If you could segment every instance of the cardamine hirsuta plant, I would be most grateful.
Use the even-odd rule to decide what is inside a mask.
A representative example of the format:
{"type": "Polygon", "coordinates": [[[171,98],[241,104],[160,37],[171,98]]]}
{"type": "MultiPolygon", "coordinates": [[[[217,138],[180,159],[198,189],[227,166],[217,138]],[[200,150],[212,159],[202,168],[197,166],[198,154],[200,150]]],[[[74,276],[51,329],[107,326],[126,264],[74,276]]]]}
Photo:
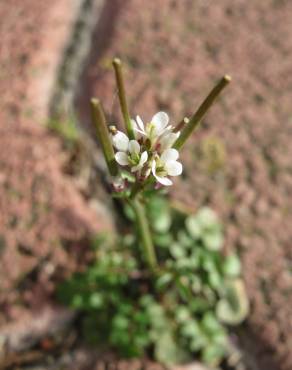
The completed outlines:
{"type": "Polygon", "coordinates": [[[183,165],[178,161],[179,151],[184,145],[200,122],[205,114],[219,94],[228,84],[231,80],[230,76],[225,75],[213,89],[191,119],[185,118],[177,126],[169,125],[169,116],[164,112],[159,112],[154,115],[151,120],[145,124],[138,115],[135,120],[130,117],[126,96],[121,61],[116,57],[113,61],[121,109],[126,129],[126,133],[117,130],[115,126],[108,127],[100,101],[96,99],[91,99],[92,118],[95,125],[98,138],[101,144],[110,175],[114,192],[119,192],[121,197],[130,202],[136,214],[136,224],[144,251],[144,256],[149,268],[154,269],[158,267],[156,255],[147,219],[145,215],[143,200],[145,191],[158,189],[162,186],[167,187],[173,184],[171,177],[182,175],[183,165]],[[126,169],[127,173],[120,171],[126,169]]]}
{"type": "Polygon", "coordinates": [[[60,287],[60,296],[63,301],[84,313],[83,325],[85,334],[91,341],[114,348],[121,354],[127,356],[153,356],[162,363],[169,364],[187,361],[195,357],[215,366],[227,355],[230,348],[227,326],[239,324],[248,314],[248,303],[243,282],[240,276],[241,271],[239,258],[234,254],[226,256],[221,252],[223,241],[222,226],[214,212],[205,206],[194,215],[171,206],[165,191],[173,184],[173,179],[183,173],[183,165],[179,159],[180,152],[214,101],[231,80],[228,75],[221,78],[191,118],[183,118],[178,124],[172,124],[167,113],[161,112],[154,114],[150,121],[144,122],[140,116],[132,120],[128,108],[121,62],[117,57],[113,62],[125,132],[118,130],[116,126],[108,124],[100,100],[91,99],[92,118],[107,166],[113,195],[124,209],[124,216],[132,222],[132,230],[113,237],[95,239],[96,260],[85,272],[75,275],[60,287]]]}

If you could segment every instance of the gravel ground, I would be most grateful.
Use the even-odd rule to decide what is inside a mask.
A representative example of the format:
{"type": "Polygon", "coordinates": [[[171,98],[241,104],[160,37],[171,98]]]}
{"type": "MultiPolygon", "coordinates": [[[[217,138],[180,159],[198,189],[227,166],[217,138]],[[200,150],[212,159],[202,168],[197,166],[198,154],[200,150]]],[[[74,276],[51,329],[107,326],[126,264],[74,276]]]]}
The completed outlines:
{"type": "Polygon", "coordinates": [[[226,250],[237,248],[241,255],[244,268],[244,276],[251,301],[251,314],[241,334],[243,345],[257,360],[259,369],[272,370],[291,370],[292,366],[292,277],[291,273],[292,207],[292,121],[291,117],[292,81],[292,30],[291,26],[292,2],[269,0],[265,1],[223,0],[219,2],[202,0],[158,0],[151,2],[140,0],[110,1],[103,15],[104,22],[99,26],[93,39],[93,52],[89,59],[77,97],[81,119],[86,126],[88,122],[88,100],[92,95],[101,98],[113,122],[120,120],[113,75],[110,65],[112,56],[120,56],[126,64],[127,84],[133,116],[138,113],[149,120],[153,113],[160,109],[166,110],[175,122],[192,113],[218,78],[227,72],[233,76],[233,82],[207,116],[199,132],[183,151],[182,155],[185,166],[183,179],[179,180],[173,190],[174,196],[195,206],[207,203],[212,205],[226,223],[226,250]]]}

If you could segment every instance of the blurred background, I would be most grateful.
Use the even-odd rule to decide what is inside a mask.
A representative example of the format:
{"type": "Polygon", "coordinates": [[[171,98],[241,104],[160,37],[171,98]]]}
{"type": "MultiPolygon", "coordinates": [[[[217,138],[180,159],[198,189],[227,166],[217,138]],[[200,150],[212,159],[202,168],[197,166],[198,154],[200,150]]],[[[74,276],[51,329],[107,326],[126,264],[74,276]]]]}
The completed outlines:
{"type": "MultiPolygon", "coordinates": [[[[53,296],[56,281],[74,271],[91,256],[83,250],[90,235],[101,230],[111,232],[114,227],[109,202],[105,200],[101,172],[95,169],[95,158],[101,158],[92,146],[93,137],[89,117],[89,99],[94,95],[102,100],[110,122],[118,124],[121,120],[111,60],[117,55],[125,63],[126,83],[132,115],[140,114],[147,121],[157,110],[166,110],[174,123],[193,113],[217,80],[224,74],[232,75],[232,82],[208,114],[200,129],[183,151],[184,175],[172,188],[172,195],[177,201],[194,208],[207,204],[214,208],[225,224],[226,251],[238,250],[243,264],[243,273],[251,303],[251,315],[240,330],[240,345],[252,359],[252,369],[292,370],[292,151],[292,30],[291,26],[292,2],[287,0],[220,0],[159,0],[153,1],[131,0],[53,0],[46,2],[35,0],[0,1],[0,85],[1,89],[0,166],[0,360],[2,337],[17,341],[29,326],[36,316],[41,314],[40,325],[45,333],[52,320],[62,317],[63,322],[72,322],[72,317],[56,308],[53,296]],[[72,119],[87,139],[72,150],[70,144],[75,136],[72,119]]],[[[16,368],[12,359],[4,368],[16,368]]]]}

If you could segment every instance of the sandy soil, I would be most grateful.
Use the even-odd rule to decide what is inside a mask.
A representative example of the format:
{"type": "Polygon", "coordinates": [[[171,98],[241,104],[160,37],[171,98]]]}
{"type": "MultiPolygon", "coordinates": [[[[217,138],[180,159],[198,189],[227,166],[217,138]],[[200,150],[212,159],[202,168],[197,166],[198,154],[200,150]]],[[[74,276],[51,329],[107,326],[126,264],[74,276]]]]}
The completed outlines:
{"type": "Polygon", "coordinates": [[[66,39],[73,13],[67,11],[70,1],[55,1],[47,2],[27,0],[13,0],[8,2],[1,2],[0,9],[1,22],[0,27],[0,88],[1,92],[0,127],[0,254],[0,324],[23,317],[24,311],[29,308],[38,312],[47,301],[54,287],[53,283],[56,275],[74,269],[85,255],[84,248],[87,239],[95,232],[111,228],[106,219],[102,219],[90,208],[70,177],[64,174],[64,169],[68,161],[68,155],[62,147],[62,142],[42,125],[47,117],[50,88],[53,84],[60,57],[60,52],[66,39]]]}

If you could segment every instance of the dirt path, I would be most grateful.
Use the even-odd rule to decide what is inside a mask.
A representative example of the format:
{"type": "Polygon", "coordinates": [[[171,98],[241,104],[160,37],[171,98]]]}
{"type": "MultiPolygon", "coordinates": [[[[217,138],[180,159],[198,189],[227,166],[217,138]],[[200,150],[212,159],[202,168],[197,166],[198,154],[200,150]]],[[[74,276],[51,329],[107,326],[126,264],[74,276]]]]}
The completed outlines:
{"type": "Polygon", "coordinates": [[[197,206],[205,202],[211,203],[227,223],[227,249],[239,248],[244,266],[244,275],[252,305],[252,311],[242,338],[246,347],[258,359],[259,369],[272,370],[290,370],[292,366],[292,278],[291,274],[292,208],[292,105],[292,30],[291,25],[292,1],[264,1],[224,0],[220,1],[158,0],[151,2],[140,0],[115,1],[110,2],[104,14],[104,24],[97,30],[94,40],[94,47],[78,98],[82,118],[85,123],[88,118],[85,103],[92,94],[101,97],[114,121],[118,115],[113,76],[109,63],[113,56],[119,55],[127,64],[127,81],[133,115],[138,113],[148,120],[159,108],[167,110],[175,122],[185,115],[191,114],[220,75],[227,73],[233,75],[233,83],[207,117],[202,128],[193,141],[183,152],[185,166],[184,177],[178,185],[181,191],[179,197],[197,206]]]}

